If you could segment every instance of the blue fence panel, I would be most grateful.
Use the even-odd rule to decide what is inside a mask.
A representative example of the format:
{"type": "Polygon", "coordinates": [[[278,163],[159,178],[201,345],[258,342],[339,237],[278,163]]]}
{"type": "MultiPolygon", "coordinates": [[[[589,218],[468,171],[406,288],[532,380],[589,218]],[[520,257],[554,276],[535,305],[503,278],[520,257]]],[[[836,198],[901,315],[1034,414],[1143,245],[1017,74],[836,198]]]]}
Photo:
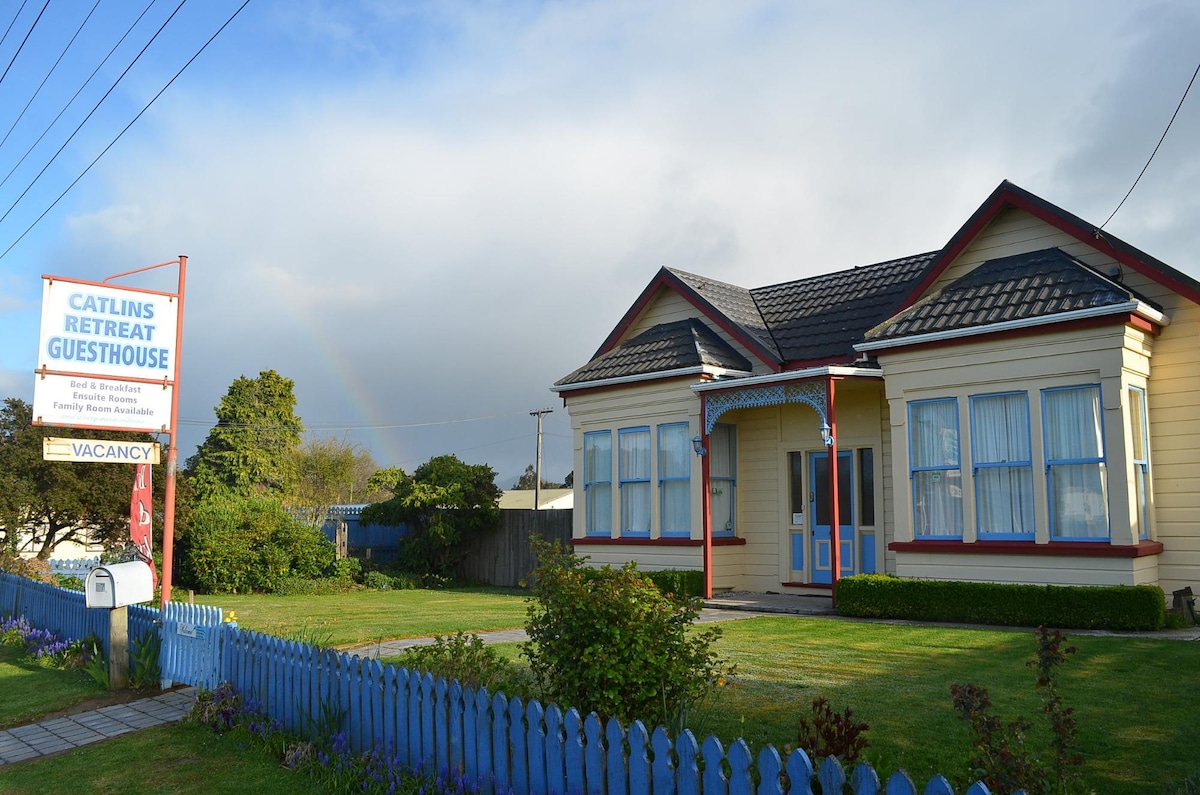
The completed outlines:
{"type": "MultiPolygon", "coordinates": [[[[615,719],[603,723],[594,713],[582,719],[575,708],[565,711],[481,689],[466,689],[440,678],[244,630],[222,622],[219,609],[170,603],[161,621],[164,633],[162,664],[174,681],[186,681],[185,669],[205,687],[223,681],[292,732],[345,731],[355,751],[377,750],[430,773],[466,774],[484,795],[515,789],[535,795],[812,795],[814,780],[824,792],[852,791],[856,795],[955,795],[946,778],[937,775],[921,790],[901,770],[890,777],[882,790],[878,774],[864,763],[847,774],[835,758],[824,759],[816,769],[803,750],[792,751],[785,760],[769,745],[754,760],[744,740],[736,740],[726,752],[717,737],[707,737],[701,746],[687,729],[673,742],[661,726],[650,733],[636,720],[626,732],[615,719]],[[191,624],[208,630],[193,638],[179,628],[191,624]]],[[[33,625],[75,638],[93,632],[107,639],[107,611],[85,609],[82,594],[0,573],[0,612],[22,615],[33,625]]],[[[129,611],[132,635],[158,628],[159,611],[137,605],[129,611]]],[[[964,795],[990,795],[986,786],[976,782],[964,795]]]]}
{"type": "Polygon", "coordinates": [[[80,579],[85,579],[92,569],[99,567],[101,563],[99,556],[88,558],[66,559],[51,559],[47,561],[51,572],[59,577],[76,577],[80,579]]]}

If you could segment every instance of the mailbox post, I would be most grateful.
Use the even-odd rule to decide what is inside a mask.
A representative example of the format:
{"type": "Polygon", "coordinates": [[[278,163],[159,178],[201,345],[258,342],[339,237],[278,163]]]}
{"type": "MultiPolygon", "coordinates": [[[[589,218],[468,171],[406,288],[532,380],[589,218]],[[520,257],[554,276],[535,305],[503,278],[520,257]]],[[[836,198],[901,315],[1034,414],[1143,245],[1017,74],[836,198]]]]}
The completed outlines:
{"type": "Polygon", "coordinates": [[[125,562],[94,568],[88,575],[85,582],[85,603],[87,608],[105,608],[109,610],[109,659],[110,689],[116,690],[126,687],[128,683],[129,639],[127,606],[152,600],[154,595],[153,572],[147,563],[140,561],[125,562]]]}

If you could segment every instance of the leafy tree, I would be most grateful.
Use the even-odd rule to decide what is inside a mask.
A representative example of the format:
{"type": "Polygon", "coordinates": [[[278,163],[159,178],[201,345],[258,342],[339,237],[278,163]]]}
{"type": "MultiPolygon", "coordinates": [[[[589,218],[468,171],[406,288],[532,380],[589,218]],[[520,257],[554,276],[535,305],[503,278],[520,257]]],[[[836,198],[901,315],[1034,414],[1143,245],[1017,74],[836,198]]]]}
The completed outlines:
{"type": "MultiPolygon", "coordinates": [[[[19,548],[36,549],[39,559],[48,559],[58,545],[68,541],[83,543],[93,540],[117,547],[129,539],[129,504],[134,468],[132,464],[63,462],[44,462],[42,438],[50,436],[71,438],[153,442],[154,438],[146,434],[84,430],[33,425],[32,407],[20,399],[6,398],[0,412],[0,547],[15,553],[19,548]]],[[[161,506],[163,478],[155,478],[156,500],[161,506]]]]}
{"type": "Polygon", "coordinates": [[[185,577],[192,584],[210,593],[233,592],[276,591],[287,578],[297,577],[311,579],[321,575],[334,560],[334,547],[320,531],[296,519],[278,502],[267,497],[216,492],[202,498],[193,509],[184,568],[185,577]]]}
{"type": "Polygon", "coordinates": [[[464,542],[474,535],[494,529],[499,521],[498,502],[500,491],[494,483],[495,473],[491,466],[466,464],[453,455],[434,456],[408,476],[401,468],[393,467],[378,473],[371,479],[373,486],[390,491],[393,495],[389,500],[368,506],[362,513],[362,522],[389,526],[407,525],[409,532],[401,541],[400,557],[414,573],[424,576],[448,577],[464,553],[464,542]]]}
{"type": "Polygon", "coordinates": [[[573,488],[574,482],[574,474],[573,470],[568,473],[564,479],[562,486],[564,488],[573,488]]]}
{"type": "MultiPolygon", "coordinates": [[[[525,471],[513,486],[513,490],[534,490],[536,479],[535,467],[531,464],[526,467],[525,471]]],[[[552,489],[560,488],[560,484],[548,481],[543,478],[539,484],[542,489],[552,489]]]]}
{"type": "Polygon", "coordinates": [[[356,494],[361,498],[367,497],[369,475],[376,470],[375,462],[368,451],[346,441],[326,438],[309,440],[297,451],[295,460],[296,482],[288,502],[308,524],[318,528],[323,526],[333,505],[354,501],[356,494]]]}
{"type": "Polygon", "coordinates": [[[304,430],[301,419],[295,415],[294,381],[283,377],[273,370],[265,370],[256,378],[238,377],[216,408],[217,424],[187,464],[198,495],[204,496],[222,488],[241,495],[258,494],[286,495],[296,482],[296,456],[304,430]]]}
{"type": "Polygon", "coordinates": [[[595,710],[601,717],[617,717],[627,723],[637,718],[650,725],[661,723],[678,731],[687,726],[689,711],[711,696],[734,669],[719,658],[713,646],[721,634],[718,628],[696,633],[692,627],[699,614],[700,600],[676,599],[663,593],[630,562],[619,568],[589,569],[583,559],[564,549],[561,544],[530,537],[538,563],[531,575],[533,596],[528,602],[526,629],[530,640],[521,646],[546,699],[577,708],[582,715],[595,710]]]}

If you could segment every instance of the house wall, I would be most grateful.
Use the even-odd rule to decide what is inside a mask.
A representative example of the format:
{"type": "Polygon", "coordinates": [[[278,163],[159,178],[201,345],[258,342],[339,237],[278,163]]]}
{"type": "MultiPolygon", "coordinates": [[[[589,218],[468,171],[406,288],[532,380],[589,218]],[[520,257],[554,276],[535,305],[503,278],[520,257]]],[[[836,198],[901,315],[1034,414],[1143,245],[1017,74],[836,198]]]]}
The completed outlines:
{"type": "Polygon", "coordinates": [[[1160,305],[1170,321],[1153,342],[1153,355],[1147,385],[1150,433],[1152,528],[1150,536],[1165,546],[1158,558],[1158,584],[1168,593],[1187,586],[1200,591],[1200,476],[1195,464],[1195,451],[1200,449],[1200,392],[1194,387],[1200,374],[1200,306],[1156,280],[1117,263],[1113,258],[1022,210],[1011,208],[999,214],[947,269],[931,289],[935,290],[964,274],[982,261],[1055,246],[1104,273],[1119,271],[1121,282],[1160,305]]]}
{"type": "MultiPolygon", "coordinates": [[[[1128,385],[1146,388],[1153,337],[1132,327],[1118,326],[1043,333],[1036,336],[995,339],[981,338],[960,344],[931,346],[881,355],[891,413],[893,483],[911,484],[908,454],[908,406],[911,401],[950,397],[957,398],[964,554],[940,554],[899,551],[895,571],[901,576],[982,581],[1052,583],[1138,584],[1158,582],[1158,558],[1038,557],[970,552],[970,545],[977,540],[974,474],[972,470],[970,396],[1018,391],[1028,394],[1036,532],[1035,545],[1051,541],[1041,413],[1041,391],[1048,388],[1100,384],[1103,413],[1104,439],[1112,545],[1134,546],[1138,539],[1132,470],[1128,463],[1131,437],[1126,402],[1128,385]]],[[[896,541],[913,541],[914,530],[911,485],[895,490],[896,541]]]]}
{"type": "MultiPolygon", "coordinates": [[[[658,473],[657,425],[688,422],[690,436],[700,433],[700,400],[690,389],[694,382],[686,379],[674,379],[574,395],[567,393],[565,398],[572,425],[574,450],[575,494],[572,533],[577,554],[589,556],[591,565],[621,565],[636,558],[640,569],[649,570],[674,569],[699,570],[703,567],[702,548],[679,539],[661,538],[657,482],[652,483],[651,539],[620,539],[621,500],[618,469],[618,435],[621,428],[649,426],[651,430],[651,472],[658,473]],[[586,530],[587,505],[584,487],[584,433],[606,430],[612,433],[613,461],[611,508],[613,527],[608,538],[588,537],[586,530]]],[[[700,457],[693,454],[691,476],[691,538],[702,539],[702,474],[700,457]]]]}

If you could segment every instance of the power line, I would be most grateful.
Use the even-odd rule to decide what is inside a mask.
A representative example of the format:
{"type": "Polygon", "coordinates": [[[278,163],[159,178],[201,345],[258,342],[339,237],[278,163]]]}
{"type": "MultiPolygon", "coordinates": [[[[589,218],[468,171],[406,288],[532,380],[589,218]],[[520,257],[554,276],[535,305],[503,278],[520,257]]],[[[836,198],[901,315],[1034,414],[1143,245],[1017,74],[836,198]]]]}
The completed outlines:
{"type": "Polygon", "coordinates": [[[20,6],[15,13],[12,19],[5,30],[4,35],[0,37],[0,47],[7,40],[8,36],[15,24],[17,20],[27,4],[28,0],[23,0],[20,6]]]}
{"type": "MultiPolygon", "coordinates": [[[[0,254],[1,260],[32,230],[120,139],[175,81],[242,11],[251,0],[245,0],[242,4],[187,62],[172,77],[121,131],[62,192],[4,252],[0,254]]],[[[0,217],[1,222],[8,212],[4,217],[0,217]]]]}
{"type": "Polygon", "coordinates": [[[48,5],[50,0],[46,0],[43,6],[21,42],[9,63],[2,74],[0,74],[0,84],[4,79],[20,54],[32,33],[36,27],[48,5]]]}
{"type": "Polygon", "coordinates": [[[1200,72],[1200,63],[1197,68],[1187,86],[1177,106],[1153,151],[1125,196],[1106,220],[1098,229],[1102,230],[1107,225],[1121,208],[1131,194],[1157,153],[1175,120],[1192,86],[1200,72]]]}
{"type": "Polygon", "coordinates": [[[0,147],[2,147],[26,113],[62,60],[96,10],[101,0],[95,0],[95,2],[66,45],[62,50],[54,63],[43,78],[41,82],[29,100],[13,122],[9,129],[0,141],[0,147]]]}

